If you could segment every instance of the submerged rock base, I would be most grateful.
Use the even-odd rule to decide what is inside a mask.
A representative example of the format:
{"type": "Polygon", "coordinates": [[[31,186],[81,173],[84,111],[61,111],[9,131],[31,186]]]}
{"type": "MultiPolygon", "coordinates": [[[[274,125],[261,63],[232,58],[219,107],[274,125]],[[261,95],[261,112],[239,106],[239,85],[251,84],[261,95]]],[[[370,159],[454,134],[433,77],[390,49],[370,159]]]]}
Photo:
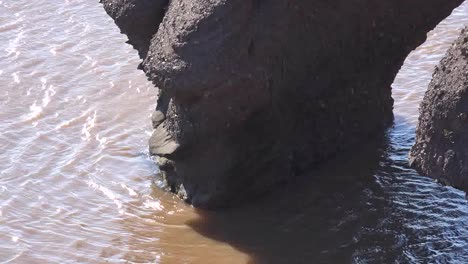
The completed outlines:
{"type": "Polygon", "coordinates": [[[172,191],[182,193],[186,200],[197,206],[214,208],[234,205],[270,190],[274,186],[309,167],[315,166],[339,152],[382,131],[392,120],[392,102],[390,85],[408,53],[424,41],[427,33],[452,11],[462,0],[328,1],[276,0],[102,0],[106,10],[139,53],[143,60],[140,66],[160,90],[157,108],[153,117],[154,133],[150,141],[150,153],[159,156],[159,164],[165,178],[172,191]]]}
{"type": "Polygon", "coordinates": [[[468,191],[468,28],[465,28],[435,70],[432,80],[421,104],[419,122],[416,133],[416,142],[410,153],[410,164],[421,173],[439,180],[443,183],[468,191]]]}

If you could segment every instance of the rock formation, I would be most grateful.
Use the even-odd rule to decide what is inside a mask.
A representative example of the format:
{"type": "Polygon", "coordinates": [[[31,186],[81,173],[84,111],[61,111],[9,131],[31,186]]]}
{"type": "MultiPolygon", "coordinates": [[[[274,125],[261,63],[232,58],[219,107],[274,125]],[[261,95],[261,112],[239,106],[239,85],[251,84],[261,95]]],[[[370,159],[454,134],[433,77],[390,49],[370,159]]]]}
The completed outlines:
{"type": "Polygon", "coordinates": [[[421,173],[437,179],[442,182],[468,191],[468,29],[464,29],[435,70],[432,80],[421,104],[419,122],[416,133],[416,142],[410,153],[410,163],[421,173]]]}
{"type": "Polygon", "coordinates": [[[140,66],[160,91],[157,108],[153,116],[154,133],[150,141],[150,153],[159,157],[160,168],[170,188],[196,206],[213,207],[229,206],[261,194],[294,175],[377,133],[392,121],[392,102],[390,85],[408,53],[424,41],[428,31],[449,14],[463,0],[394,0],[390,1],[360,0],[332,1],[312,0],[102,0],[106,10],[139,53],[143,60],[140,66]]]}

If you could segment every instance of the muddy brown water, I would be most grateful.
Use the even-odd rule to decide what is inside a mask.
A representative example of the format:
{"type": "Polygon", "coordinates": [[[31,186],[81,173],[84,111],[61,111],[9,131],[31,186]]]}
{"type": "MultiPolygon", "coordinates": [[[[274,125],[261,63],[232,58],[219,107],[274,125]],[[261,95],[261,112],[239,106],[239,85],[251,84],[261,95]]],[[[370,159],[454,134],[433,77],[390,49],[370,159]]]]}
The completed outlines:
{"type": "Polygon", "coordinates": [[[97,1],[81,0],[0,0],[0,263],[468,263],[468,203],[463,193],[419,175],[407,165],[406,155],[413,141],[418,105],[428,84],[433,68],[463,25],[468,24],[468,3],[464,4],[430,34],[427,42],[409,56],[393,86],[396,121],[384,136],[329,163],[320,170],[280,188],[277,192],[247,206],[218,213],[198,211],[158,188],[157,168],[147,154],[147,140],[151,132],[150,115],[156,103],[156,90],[136,68],[139,62],[137,56],[97,1]]]}

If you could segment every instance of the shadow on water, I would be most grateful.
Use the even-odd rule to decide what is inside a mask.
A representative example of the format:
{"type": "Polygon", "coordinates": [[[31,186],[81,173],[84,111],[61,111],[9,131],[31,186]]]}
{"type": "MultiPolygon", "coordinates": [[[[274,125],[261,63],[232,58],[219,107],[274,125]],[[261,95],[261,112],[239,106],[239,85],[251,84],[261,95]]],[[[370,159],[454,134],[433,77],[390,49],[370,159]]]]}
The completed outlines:
{"type": "Polygon", "coordinates": [[[407,153],[413,141],[414,127],[399,121],[382,137],[339,157],[325,165],[321,170],[311,172],[282,187],[260,201],[243,207],[222,212],[214,212],[198,211],[200,217],[188,224],[196,231],[203,235],[221,242],[227,243],[250,256],[250,263],[370,263],[414,262],[432,259],[436,261],[468,260],[468,232],[468,205],[462,193],[447,187],[440,186],[429,179],[418,175],[407,164],[407,153]]]}

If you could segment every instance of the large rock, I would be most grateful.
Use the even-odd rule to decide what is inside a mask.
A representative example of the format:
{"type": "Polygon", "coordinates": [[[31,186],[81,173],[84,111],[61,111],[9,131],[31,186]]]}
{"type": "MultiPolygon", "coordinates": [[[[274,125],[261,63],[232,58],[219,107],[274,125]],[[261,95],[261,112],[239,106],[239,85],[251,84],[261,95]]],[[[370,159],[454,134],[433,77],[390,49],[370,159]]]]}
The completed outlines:
{"type": "Polygon", "coordinates": [[[468,29],[464,29],[435,70],[432,80],[421,104],[419,122],[416,133],[416,142],[410,153],[410,163],[421,173],[437,179],[442,182],[468,191],[468,29]]]}
{"type": "Polygon", "coordinates": [[[210,207],[229,206],[265,192],[308,167],[315,166],[339,152],[377,133],[392,121],[391,83],[408,53],[424,41],[428,32],[463,0],[344,0],[340,1],[270,0],[102,0],[106,9],[143,58],[142,68],[160,91],[156,112],[153,117],[155,132],[150,141],[150,153],[159,156],[160,167],[169,186],[196,206],[210,207]]]}

